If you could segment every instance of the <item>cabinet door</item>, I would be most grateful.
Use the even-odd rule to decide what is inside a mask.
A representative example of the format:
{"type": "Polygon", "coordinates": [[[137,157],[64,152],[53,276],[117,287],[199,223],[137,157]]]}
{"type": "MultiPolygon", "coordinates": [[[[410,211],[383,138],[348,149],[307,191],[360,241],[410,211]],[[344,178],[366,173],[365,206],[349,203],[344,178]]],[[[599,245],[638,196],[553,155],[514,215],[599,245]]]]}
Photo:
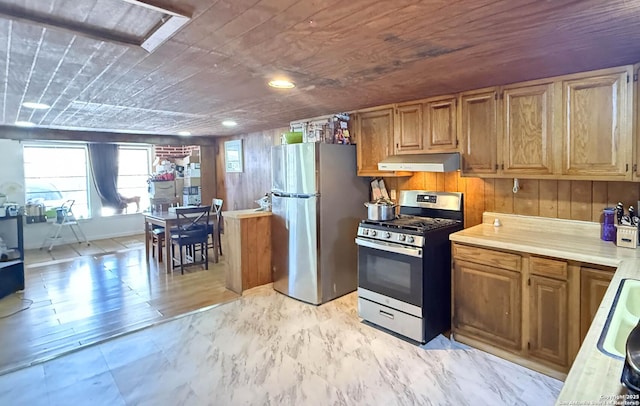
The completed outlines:
{"type": "Polygon", "coordinates": [[[517,351],[521,350],[521,292],[520,273],[503,269],[477,264],[456,259],[454,263],[453,322],[453,330],[486,342],[490,344],[517,351]]]}
{"type": "Polygon", "coordinates": [[[609,271],[584,267],[581,267],[580,322],[580,342],[582,343],[585,337],[598,309],[613,276],[614,270],[609,271]]]}
{"type": "Polygon", "coordinates": [[[629,97],[627,78],[629,74],[625,68],[620,71],[592,77],[563,81],[563,174],[573,175],[600,176],[608,178],[630,178],[630,152],[632,147],[628,109],[629,97]]]}
{"type": "Polygon", "coordinates": [[[392,153],[393,131],[393,108],[386,108],[378,110],[359,113],[357,117],[357,154],[358,176],[381,176],[387,173],[378,170],[378,162],[392,153]]]}
{"type": "Polygon", "coordinates": [[[423,151],[423,135],[422,104],[402,105],[396,108],[396,115],[395,122],[396,126],[395,137],[395,154],[412,153],[417,153],[423,151]]]}
{"type": "Polygon", "coordinates": [[[567,367],[568,341],[567,337],[568,327],[567,309],[568,305],[567,282],[539,276],[532,275],[530,279],[529,298],[529,317],[530,327],[529,356],[548,361],[563,367],[567,367]]]}
{"type": "Polygon", "coordinates": [[[550,83],[536,86],[505,88],[503,94],[503,153],[504,161],[503,174],[531,174],[548,175],[553,173],[552,145],[553,121],[553,85],[550,83]]]}
{"type": "Polygon", "coordinates": [[[462,149],[462,174],[495,174],[497,169],[497,93],[494,89],[482,93],[462,94],[460,98],[460,118],[462,149]]]}
{"type": "Polygon", "coordinates": [[[457,99],[453,97],[431,101],[424,104],[424,122],[426,149],[434,151],[439,150],[448,151],[457,149],[457,133],[456,129],[457,123],[457,99]]]}

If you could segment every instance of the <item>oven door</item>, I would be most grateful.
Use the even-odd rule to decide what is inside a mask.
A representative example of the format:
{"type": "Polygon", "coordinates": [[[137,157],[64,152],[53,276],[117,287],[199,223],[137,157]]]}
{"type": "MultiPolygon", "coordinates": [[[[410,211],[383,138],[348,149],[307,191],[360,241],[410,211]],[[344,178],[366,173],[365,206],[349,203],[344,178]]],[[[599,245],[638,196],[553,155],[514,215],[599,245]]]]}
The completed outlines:
{"type": "Polygon", "coordinates": [[[358,246],[358,286],[367,290],[420,307],[422,306],[423,294],[423,267],[422,263],[423,249],[379,241],[359,237],[355,239],[358,246]]]}

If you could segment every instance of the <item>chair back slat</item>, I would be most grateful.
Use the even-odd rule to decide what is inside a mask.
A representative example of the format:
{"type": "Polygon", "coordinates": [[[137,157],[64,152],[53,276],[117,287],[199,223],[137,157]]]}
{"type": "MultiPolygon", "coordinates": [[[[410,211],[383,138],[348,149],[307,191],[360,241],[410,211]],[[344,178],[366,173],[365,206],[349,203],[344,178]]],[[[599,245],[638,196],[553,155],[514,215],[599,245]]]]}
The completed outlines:
{"type": "Polygon", "coordinates": [[[212,205],[213,213],[218,217],[220,216],[223,204],[223,199],[213,198],[212,201],[212,205]]]}
{"type": "Polygon", "coordinates": [[[176,208],[177,225],[179,232],[184,232],[202,230],[206,233],[208,228],[211,206],[200,206],[196,207],[192,207],[176,208]]]}

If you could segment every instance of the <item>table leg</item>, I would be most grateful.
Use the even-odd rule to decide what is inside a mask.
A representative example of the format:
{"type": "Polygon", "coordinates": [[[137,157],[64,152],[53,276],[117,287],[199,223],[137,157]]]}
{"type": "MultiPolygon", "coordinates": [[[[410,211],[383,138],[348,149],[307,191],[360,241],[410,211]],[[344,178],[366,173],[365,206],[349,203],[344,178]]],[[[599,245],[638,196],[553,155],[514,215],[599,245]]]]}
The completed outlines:
{"type": "Polygon", "coordinates": [[[171,251],[171,247],[172,243],[170,231],[170,226],[167,222],[165,225],[165,269],[166,273],[172,273],[173,265],[173,259],[171,251]]]}
{"type": "Polygon", "coordinates": [[[145,220],[145,254],[147,263],[148,263],[150,258],[151,244],[151,238],[152,240],[151,233],[151,224],[149,223],[145,220]]]}
{"type": "Polygon", "coordinates": [[[219,244],[217,236],[218,234],[218,228],[216,228],[220,226],[214,223],[213,232],[212,231],[213,250],[213,260],[214,264],[219,262],[219,258],[218,245],[219,244]]]}

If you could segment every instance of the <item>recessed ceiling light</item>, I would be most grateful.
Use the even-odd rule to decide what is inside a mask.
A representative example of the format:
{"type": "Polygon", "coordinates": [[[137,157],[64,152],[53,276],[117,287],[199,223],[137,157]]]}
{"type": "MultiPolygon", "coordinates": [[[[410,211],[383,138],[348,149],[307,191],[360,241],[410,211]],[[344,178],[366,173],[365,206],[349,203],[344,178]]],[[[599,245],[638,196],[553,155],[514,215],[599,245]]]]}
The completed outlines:
{"type": "Polygon", "coordinates": [[[278,80],[272,80],[267,83],[271,87],[282,89],[290,89],[295,87],[295,85],[293,82],[286,80],[276,79],[278,80]]]}
{"type": "Polygon", "coordinates": [[[190,132],[186,131],[182,131],[178,132],[178,135],[183,136],[190,136],[191,134],[190,132]]]}
{"type": "Polygon", "coordinates": [[[33,127],[37,124],[31,122],[25,121],[16,121],[15,124],[16,126],[23,127],[33,127]]]}
{"type": "Polygon", "coordinates": [[[25,102],[21,105],[26,108],[36,109],[40,109],[44,110],[45,109],[49,109],[51,106],[47,104],[36,102],[25,102]]]}
{"type": "Polygon", "coordinates": [[[236,122],[232,120],[226,120],[222,122],[222,125],[228,127],[233,127],[237,125],[237,122],[236,122]]]}

